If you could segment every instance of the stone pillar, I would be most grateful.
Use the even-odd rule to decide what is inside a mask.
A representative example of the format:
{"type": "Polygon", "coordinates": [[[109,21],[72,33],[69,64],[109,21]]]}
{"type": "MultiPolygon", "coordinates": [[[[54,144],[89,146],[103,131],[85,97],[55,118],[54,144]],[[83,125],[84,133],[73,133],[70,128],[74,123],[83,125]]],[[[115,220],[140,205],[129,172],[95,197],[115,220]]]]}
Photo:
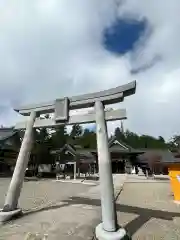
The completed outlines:
{"type": "Polygon", "coordinates": [[[93,174],[95,175],[96,174],[96,170],[95,163],[93,165],[93,174]]]}
{"type": "Polygon", "coordinates": [[[100,179],[101,199],[102,219],[102,223],[96,227],[96,238],[100,240],[111,240],[127,239],[126,231],[122,228],[118,229],[117,223],[117,219],[115,205],[114,192],[111,161],[108,144],[108,140],[107,127],[105,119],[105,115],[103,103],[97,100],[95,104],[96,119],[96,123],[97,145],[98,153],[99,173],[100,179]]]}
{"type": "Polygon", "coordinates": [[[80,178],[80,166],[78,164],[78,178],[80,178]]]}
{"type": "Polygon", "coordinates": [[[27,123],[27,127],[24,136],[20,150],[16,164],[10,185],[7,194],[3,210],[5,212],[13,211],[13,210],[17,209],[18,201],[23,183],[25,173],[29,158],[32,144],[33,127],[36,117],[36,112],[32,111],[30,115],[29,120],[27,123]]]}
{"type": "Polygon", "coordinates": [[[74,162],[74,180],[76,180],[76,162],[74,162]]]}

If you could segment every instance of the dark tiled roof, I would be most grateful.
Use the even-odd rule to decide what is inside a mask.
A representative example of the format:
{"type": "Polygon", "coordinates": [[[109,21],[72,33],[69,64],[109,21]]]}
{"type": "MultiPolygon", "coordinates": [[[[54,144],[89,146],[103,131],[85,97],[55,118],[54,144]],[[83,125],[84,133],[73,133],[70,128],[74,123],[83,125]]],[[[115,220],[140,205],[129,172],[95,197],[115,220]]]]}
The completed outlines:
{"type": "Polygon", "coordinates": [[[82,148],[75,149],[75,147],[70,145],[71,144],[65,144],[64,147],[56,150],[52,150],[51,153],[54,154],[60,153],[65,149],[69,150],[69,152],[70,152],[75,156],[86,157],[84,158],[91,159],[95,159],[93,155],[89,149],[82,149],[84,148],[80,149],[82,148]]]}
{"type": "Polygon", "coordinates": [[[179,165],[180,161],[180,158],[175,158],[175,162],[173,163],[178,163],[179,165]]]}
{"type": "Polygon", "coordinates": [[[65,144],[62,148],[56,149],[51,151],[52,154],[56,154],[60,153],[64,150],[66,149],[70,151],[73,155],[77,155],[76,151],[73,146],[72,146],[69,144],[65,144]]]}
{"type": "Polygon", "coordinates": [[[124,146],[125,149],[133,149],[133,148],[122,141],[121,140],[117,140],[116,136],[113,136],[109,141],[108,143],[109,147],[110,148],[113,144],[115,140],[116,142],[116,140],[123,146],[124,146]]]}
{"type": "Polygon", "coordinates": [[[117,140],[116,136],[112,137],[109,141],[108,146],[109,144],[110,152],[114,153],[113,152],[128,154],[138,154],[136,155],[144,153],[145,151],[139,149],[135,149],[130,146],[122,141],[121,140],[117,140]],[[119,144],[113,145],[115,141],[119,142],[119,144]]]}
{"type": "MultiPolygon", "coordinates": [[[[62,152],[65,148],[69,150],[73,155],[77,155],[81,157],[85,157],[87,159],[93,159],[96,157],[92,154],[95,153],[97,153],[97,149],[88,149],[80,147],[79,144],[76,148],[76,145],[66,144],[65,144],[63,148],[51,151],[52,154],[57,154],[62,152]]],[[[109,147],[111,153],[116,152],[116,153],[129,154],[140,154],[145,152],[137,149],[135,149],[133,148],[121,141],[117,141],[121,144],[119,145],[113,145],[114,143],[117,139],[116,137],[112,137],[109,141],[108,143],[109,147]]]]}
{"type": "Polygon", "coordinates": [[[166,164],[176,163],[180,163],[180,159],[174,157],[172,152],[168,150],[148,150],[147,148],[146,152],[138,157],[139,161],[142,162],[146,163],[150,160],[153,160],[153,158],[155,162],[158,162],[166,164]]]}
{"type": "Polygon", "coordinates": [[[78,149],[77,148],[76,153],[82,156],[84,156],[88,158],[93,158],[94,157],[92,153],[87,149],[78,149]]]}
{"type": "Polygon", "coordinates": [[[117,153],[132,154],[138,154],[136,155],[141,154],[142,154],[145,152],[137,149],[122,149],[117,146],[118,147],[111,148],[109,149],[111,153],[116,152],[117,153]]]}
{"type": "Polygon", "coordinates": [[[16,134],[17,134],[18,131],[16,131],[12,128],[0,128],[0,142],[2,142],[12,137],[16,134]]]}
{"type": "Polygon", "coordinates": [[[176,158],[180,158],[180,152],[172,152],[173,156],[176,158]]]}

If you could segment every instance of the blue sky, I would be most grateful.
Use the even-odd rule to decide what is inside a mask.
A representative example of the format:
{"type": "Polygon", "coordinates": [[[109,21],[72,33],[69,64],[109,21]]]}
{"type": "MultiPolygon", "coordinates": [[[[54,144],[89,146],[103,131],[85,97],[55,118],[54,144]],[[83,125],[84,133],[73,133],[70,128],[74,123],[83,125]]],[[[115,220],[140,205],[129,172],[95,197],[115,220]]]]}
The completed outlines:
{"type": "Polygon", "coordinates": [[[122,19],[118,20],[116,20],[111,27],[107,28],[104,32],[104,45],[107,50],[112,52],[116,54],[124,54],[130,51],[132,51],[135,45],[138,41],[141,36],[143,35],[146,29],[146,21],[130,21],[122,19]]]}

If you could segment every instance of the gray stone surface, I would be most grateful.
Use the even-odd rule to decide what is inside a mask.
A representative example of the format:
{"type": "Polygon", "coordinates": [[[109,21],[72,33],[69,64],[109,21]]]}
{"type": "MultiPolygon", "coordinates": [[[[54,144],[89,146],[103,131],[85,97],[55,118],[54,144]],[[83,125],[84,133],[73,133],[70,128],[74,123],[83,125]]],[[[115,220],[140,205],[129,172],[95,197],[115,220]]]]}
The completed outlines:
{"type": "Polygon", "coordinates": [[[176,239],[180,239],[180,206],[174,204],[169,181],[165,180],[154,181],[140,178],[138,182],[138,177],[128,176],[128,181],[124,184],[124,188],[117,202],[118,216],[119,224],[127,228],[131,234],[133,240],[158,240],[160,239],[165,240],[176,239]]]}
{"type": "Polygon", "coordinates": [[[108,232],[104,230],[103,225],[102,223],[100,224],[96,227],[96,238],[99,240],[130,240],[128,235],[127,234],[125,229],[124,228],[120,228],[116,231],[112,232],[108,232]]]}
{"type": "MultiPolygon", "coordinates": [[[[86,113],[82,114],[70,115],[68,120],[66,123],[66,125],[72,125],[77,123],[81,124],[86,123],[94,123],[95,119],[95,114],[93,113],[86,113]]],[[[109,121],[122,120],[127,118],[126,113],[126,109],[114,109],[116,110],[105,111],[105,117],[106,121],[109,121]]],[[[64,123],[62,122],[56,122],[54,118],[50,118],[44,119],[36,118],[34,125],[34,128],[46,127],[50,127],[64,125],[64,123]]],[[[26,127],[27,122],[25,121],[20,122],[16,123],[15,128],[16,129],[25,129],[26,127]]]]}
{"type": "MultiPolygon", "coordinates": [[[[107,125],[105,119],[105,115],[103,102],[97,101],[95,102],[96,122],[96,129],[97,145],[99,169],[100,185],[101,200],[102,218],[103,226],[104,230],[111,232],[115,231],[116,229],[117,221],[115,209],[114,196],[113,182],[112,171],[112,167],[111,158],[108,146],[108,140],[107,125]]],[[[100,235],[100,230],[99,233],[100,235]]]]}
{"type": "Polygon", "coordinates": [[[15,217],[20,216],[22,214],[22,210],[19,208],[17,209],[6,212],[2,210],[4,209],[0,209],[0,224],[8,221],[15,217]]]}
{"type": "MultiPolygon", "coordinates": [[[[96,227],[101,221],[101,216],[99,187],[98,182],[94,182],[94,186],[90,185],[82,184],[62,183],[51,180],[46,180],[44,181],[29,181],[24,183],[20,200],[20,204],[24,212],[24,216],[18,219],[10,221],[10,222],[0,227],[0,240],[24,240],[26,235],[29,233],[33,234],[38,233],[42,235],[48,233],[48,239],[56,240],[61,239],[70,240],[92,239],[96,227]]],[[[0,199],[0,206],[3,206],[4,201],[3,196],[6,192],[10,179],[0,179],[0,193],[2,197],[0,199]]],[[[117,188],[115,192],[117,197],[119,189],[119,185],[122,185],[120,181],[124,181],[124,175],[120,176],[114,176],[114,183],[117,188]]]]}
{"type": "Polygon", "coordinates": [[[32,145],[33,135],[33,127],[36,117],[36,112],[32,111],[28,120],[25,132],[20,149],[13,174],[11,181],[8,188],[4,206],[3,210],[8,211],[13,211],[18,208],[17,207],[18,201],[20,196],[21,190],[23,183],[27,165],[28,165],[29,158],[32,145]]]}
{"type": "MultiPolygon", "coordinates": [[[[43,235],[47,233],[48,235],[48,239],[83,239],[85,235],[92,237],[93,235],[93,224],[96,224],[100,221],[95,219],[98,217],[96,207],[94,208],[73,202],[71,198],[76,196],[82,192],[87,192],[92,186],[81,184],[61,183],[50,180],[44,180],[46,181],[32,182],[25,182],[20,199],[20,204],[24,211],[24,216],[15,220],[13,220],[0,227],[0,240],[24,240],[26,236],[29,232],[33,234],[38,233],[43,235]]],[[[1,196],[5,195],[9,180],[10,179],[1,179],[0,184],[0,190],[1,196]]],[[[0,200],[0,205],[3,206],[4,201],[3,196],[0,200]]]]}
{"type": "MultiPolygon", "coordinates": [[[[48,239],[57,240],[71,240],[92,239],[94,234],[95,227],[101,222],[101,214],[99,192],[99,185],[94,186],[82,184],[61,183],[50,180],[36,182],[25,182],[20,199],[20,204],[25,212],[24,216],[0,227],[0,240],[24,240],[26,236],[29,232],[33,234],[37,233],[48,234],[48,239]]],[[[169,182],[164,180],[154,181],[143,179],[138,180],[138,178],[133,176],[129,176],[117,201],[118,223],[132,233],[132,240],[158,240],[162,239],[166,240],[176,239],[180,239],[180,206],[174,204],[169,182]]],[[[3,196],[5,195],[9,180],[7,179],[0,179],[0,208],[4,202],[3,196]]],[[[115,189],[124,182],[125,175],[121,176],[115,175],[114,180],[115,189]]],[[[117,189],[115,194],[118,195],[117,189]]]]}
{"type": "MultiPolygon", "coordinates": [[[[74,96],[69,98],[70,104],[70,109],[74,109],[91,107],[94,106],[95,101],[99,100],[104,102],[104,104],[112,104],[117,103],[121,101],[123,101],[124,97],[131,96],[129,95],[135,94],[136,88],[136,81],[134,81],[127,84],[119,86],[118,87],[98,92],[90,93],[77,96],[74,96]]],[[[29,113],[33,110],[42,114],[47,113],[54,112],[54,99],[53,101],[44,103],[33,104],[24,106],[21,106],[14,109],[16,111],[23,115],[29,115],[29,113]]]]}
{"type": "MultiPolygon", "coordinates": [[[[39,181],[32,181],[24,182],[22,190],[22,195],[21,193],[19,204],[25,212],[31,210],[33,210],[41,208],[50,204],[55,204],[61,201],[77,195],[81,193],[82,192],[86,192],[91,186],[83,184],[62,183],[51,180],[43,180],[39,181]]],[[[1,178],[0,181],[0,208],[3,206],[6,193],[10,180],[9,178],[1,178]]]]}

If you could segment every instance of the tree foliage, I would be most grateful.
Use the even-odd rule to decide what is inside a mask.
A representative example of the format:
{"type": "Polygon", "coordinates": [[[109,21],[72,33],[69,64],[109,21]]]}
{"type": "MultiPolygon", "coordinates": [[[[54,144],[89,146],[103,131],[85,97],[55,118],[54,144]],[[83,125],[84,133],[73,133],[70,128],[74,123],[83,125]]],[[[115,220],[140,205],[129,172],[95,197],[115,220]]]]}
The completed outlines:
{"type": "Polygon", "coordinates": [[[86,129],[84,130],[80,143],[81,141],[81,146],[85,148],[94,149],[96,148],[96,133],[92,131],[88,130],[90,129],[86,129]]]}
{"type": "Polygon", "coordinates": [[[82,126],[81,126],[78,124],[74,124],[71,131],[70,136],[73,138],[80,137],[82,135],[83,131],[82,126]]]}
{"type": "MultiPolygon", "coordinates": [[[[55,160],[51,153],[50,155],[51,150],[56,149],[62,148],[67,142],[74,145],[79,145],[87,149],[96,149],[97,144],[96,141],[96,133],[88,128],[84,129],[79,124],[74,124],[71,131],[68,135],[66,126],[60,126],[53,130],[41,129],[34,131],[34,141],[33,145],[32,152],[35,157],[36,164],[47,163],[51,163],[55,160]]],[[[167,143],[162,136],[156,138],[152,136],[146,135],[139,135],[136,133],[126,130],[124,133],[119,126],[115,130],[113,135],[116,136],[117,140],[123,141],[123,142],[136,149],[145,149],[143,148],[152,149],[164,149],[177,150],[180,146],[180,136],[175,136],[167,143]]]]}
{"type": "Polygon", "coordinates": [[[56,128],[54,134],[53,132],[51,136],[52,142],[52,148],[60,148],[64,146],[65,143],[66,145],[67,139],[67,135],[68,137],[67,130],[66,126],[62,126],[64,125],[60,126],[56,128]]]}
{"type": "Polygon", "coordinates": [[[168,148],[168,144],[167,144],[162,136],[160,136],[157,138],[147,135],[139,135],[135,133],[128,130],[124,131],[126,132],[124,134],[118,126],[115,130],[114,135],[116,136],[117,140],[120,140],[124,142],[134,148],[141,148],[158,149],[164,149],[168,148]]]}
{"type": "Polygon", "coordinates": [[[50,153],[51,148],[52,144],[52,140],[48,133],[47,129],[43,128],[42,129],[34,131],[34,138],[32,150],[33,157],[31,158],[31,162],[32,162],[37,165],[42,164],[51,163],[52,161],[52,157],[50,153]]]}

